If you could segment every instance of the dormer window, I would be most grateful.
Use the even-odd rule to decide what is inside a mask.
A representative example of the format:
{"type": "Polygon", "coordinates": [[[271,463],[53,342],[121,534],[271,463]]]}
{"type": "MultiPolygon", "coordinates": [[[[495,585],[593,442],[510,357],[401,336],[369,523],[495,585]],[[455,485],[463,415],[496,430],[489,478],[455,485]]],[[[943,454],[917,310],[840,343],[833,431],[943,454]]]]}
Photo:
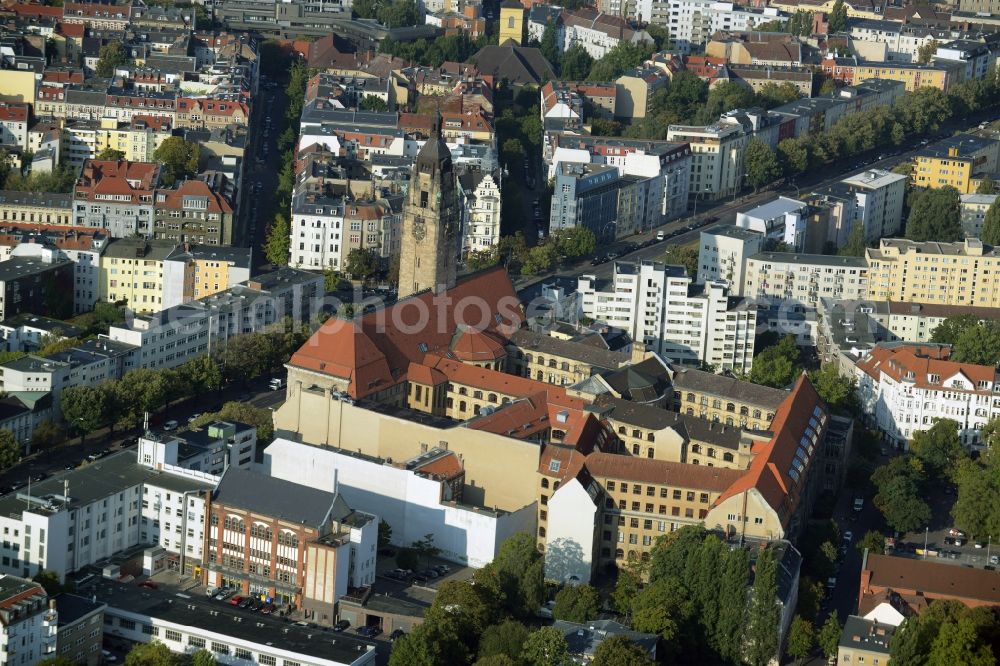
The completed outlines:
{"type": "Polygon", "coordinates": [[[928,381],[931,383],[939,383],[941,379],[939,374],[930,374],[928,377],[928,381]]]}

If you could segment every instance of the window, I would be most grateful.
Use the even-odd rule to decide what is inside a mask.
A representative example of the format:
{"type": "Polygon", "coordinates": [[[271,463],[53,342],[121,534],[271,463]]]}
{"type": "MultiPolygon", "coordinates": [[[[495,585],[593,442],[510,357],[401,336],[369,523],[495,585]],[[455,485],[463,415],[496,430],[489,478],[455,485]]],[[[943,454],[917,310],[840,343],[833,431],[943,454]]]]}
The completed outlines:
{"type": "Polygon", "coordinates": [[[174,641],[179,642],[182,640],[182,634],[178,631],[167,629],[164,635],[166,640],[174,641]]]}
{"type": "Polygon", "coordinates": [[[263,666],[276,666],[276,658],[270,655],[266,655],[260,654],[257,662],[263,666]]]}
{"type": "Polygon", "coordinates": [[[227,645],[213,641],[211,644],[211,651],[216,654],[229,655],[229,648],[227,645]]]}
{"type": "Polygon", "coordinates": [[[188,645],[193,647],[196,649],[201,649],[206,647],[206,643],[205,639],[192,636],[188,638],[188,645]]]}
{"type": "Polygon", "coordinates": [[[234,656],[238,659],[248,660],[252,660],[252,652],[244,648],[234,648],[234,656]]]}

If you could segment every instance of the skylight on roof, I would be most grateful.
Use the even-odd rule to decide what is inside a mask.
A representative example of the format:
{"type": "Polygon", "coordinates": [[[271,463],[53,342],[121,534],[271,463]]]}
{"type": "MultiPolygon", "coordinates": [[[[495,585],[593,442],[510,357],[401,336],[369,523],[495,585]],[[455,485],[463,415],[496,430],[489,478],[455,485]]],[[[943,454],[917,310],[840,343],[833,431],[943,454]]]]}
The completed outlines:
{"type": "Polygon", "coordinates": [[[549,466],[549,470],[552,472],[559,472],[561,465],[561,460],[551,460],[549,466]]]}
{"type": "Polygon", "coordinates": [[[425,342],[421,342],[417,344],[418,351],[422,353],[426,353],[428,350],[428,346],[425,342]]]}

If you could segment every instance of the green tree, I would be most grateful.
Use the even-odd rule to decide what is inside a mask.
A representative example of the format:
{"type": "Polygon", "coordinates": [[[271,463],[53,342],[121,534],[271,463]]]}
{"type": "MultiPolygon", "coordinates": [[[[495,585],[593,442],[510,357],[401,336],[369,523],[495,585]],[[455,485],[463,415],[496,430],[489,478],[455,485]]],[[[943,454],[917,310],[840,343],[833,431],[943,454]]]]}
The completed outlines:
{"type": "Polygon", "coordinates": [[[37,662],[36,661],[36,666],[76,666],[76,662],[66,657],[60,656],[50,658],[37,662]]]}
{"type": "Polygon", "coordinates": [[[391,544],[392,534],[393,531],[391,525],[383,519],[380,519],[378,527],[378,549],[382,549],[386,548],[391,544]]]}
{"type": "Polygon", "coordinates": [[[218,662],[214,655],[210,652],[203,648],[190,655],[189,660],[189,666],[217,666],[218,662]]]}
{"type": "Polygon", "coordinates": [[[639,560],[634,560],[626,563],[624,567],[619,567],[615,590],[610,594],[611,601],[617,611],[627,617],[631,611],[633,603],[642,588],[643,576],[646,568],[643,562],[639,560]]]}
{"type": "Polygon", "coordinates": [[[377,12],[377,19],[383,25],[389,28],[397,28],[417,25],[419,21],[419,13],[416,4],[413,0],[385,0],[379,6],[377,12]]]}
{"type": "Polygon", "coordinates": [[[595,651],[591,666],[653,666],[654,662],[650,659],[645,651],[635,643],[625,636],[621,635],[616,635],[601,641],[595,651]]]}
{"type": "Polygon", "coordinates": [[[121,151],[109,148],[104,148],[96,157],[97,160],[112,161],[118,161],[125,158],[125,153],[121,151]]]}
{"type": "Polygon", "coordinates": [[[620,136],[623,128],[620,122],[599,117],[594,117],[590,119],[591,125],[591,132],[593,136],[620,136]]]}
{"type": "Polygon", "coordinates": [[[218,390],[222,385],[222,371],[215,359],[208,355],[203,355],[187,361],[178,368],[191,392],[197,397],[205,393],[218,390]]]}
{"type": "MultiPolygon", "coordinates": [[[[560,71],[560,47],[558,39],[557,29],[553,22],[547,23],[543,32],[541,41],[539,45],[539,49],[544,58],[550,63],[555,71],[560,71]]],[[[566,78],[573,78],[564,76],[566,78]]]]}
{"type": "Polygon", "coordinates": [[[145,413],[154,413],[164,405],[168,389],[166,379],[163,373],[150,368],[138,368],[128,372],[114,385],[117,396],[117,402],[123,406],[123,412],[120,416],[120,421],[128,427],[133,427],[141,423],[145,413]]]}
{"type": "Polygon", "coordinates": [[[668,245],[664,253],[663,260],[665,264],[683,266],[688,276],[695,278],[697,275],[699,250],[696,245],[679,245],[674,244],[668,245]]]}
{"type": "Polygon", "coordinates": [[[746,550],[742,549],[727,550],[722,553],[719,582],[719,596],[718,600],[719,612],[715,627],[711,627],[710,642],[721,657],[731,662],[738,662],[743,648],[741,640],[746,611],[746,588],[750,573],[749,555],[746,550]]]}
{"type": "Polygon", "coordinates": [[[865,234],[864,225],[859,222],[854,224],[844,246],[840,247],[837,253],[840,256],[864,257],[868,246],[865,234]]]}
{"type": "Polygon", "coordinates": [[[543,602],[545,593],[543,575],[544,561],[536,546],[534,536],[526,532],[518,532],[506,539],[501,545],[498,553],[491,564],[485,568],[486,573],[495,577],[506,600],[508,611],[517,617],[532,617],[543,602]]]}
{"type": "Polygon", "coordinates": [[[430,624],[440,623],[444,617],[464,636],[481,636],[485,629],[498,621],[501,615],[501,600],[491,595],[484,585],[474,584],[470,581],[447,581],[441,585],[424,620],[430,624]]]}
{"type": "Polygon", "coordinates": [[[525,666],[568,666],[569,660],[568,645],[562,632],[552,627],[544,627],[531,633],[523,644],[521,659],[525,666]]]}
{"type": "Polygon", "coordinates": [[[55,447],[62,443],[65,439],[65,429],[48,420],[44,420],[35,428],[32,434],[31,447],[31,452],[42,451],[55,447]]]}
{"type": "Polygon", "coordinates": [[[593,64],[587,78],[591,81],[605,82],[613,80],[626,71],[639,65],[653,53],[653,48],[652,44],[642,43],[635,44],[623,40],[593,64]]]}
{"type": "Polygon", "coordinates": [[[154,641],[150,643],[138,643],[134,645],[126,656],[124,662],[125,666],[179,666],[181,660],[176,656],[162,643],[154,641]]]}
{"type": "Polygon", "coordinates": [[[796,176],[806,171],[810,165],[810,157],[808,147],[808,140],[805,138],[788,138],[780,141],[777,146],[777,154],[782,173],[786,176],[796,176]]]}
{"type": "Polygon", "coordinates": [[[987,210],[983,220],[982,230],[980,235],[982,242],[991,245],[996,246],[1000,245],[1000,202],[1000,197],[997,197],[987,210]]]}
{"type": "Polygon", "coordinates": [[[961,222],[959,193],[955,188],[947,186],[936,189],[915,190],[913,194],[906,226],[906,237],[911,240],[922,241],[955,242],[962,239],[963,233],[961,222]]]}
{"type": "MultiPolygon", "coordinates": [[[[933,603],[920,615],[907,618],[896,630],[893,640],[890,644],[890,662],[900,664],[913,664],[917,666],[928,665],[932,663],[929,659],[935,641],[941,635],[944,625],[956,622],[966,608],[958,602],[951,600],[941,600],[933,603]]],[[[943,666],[948,662],[932,662],[943,666]]]]}
{"type": "Polygon", "coordinates": [[[526,275],[532,275],[544,272],[550,270],[556,262],[557,258],[553,243],[545,243],[532,248],[522,257],[521,266],[521,272],[526,275]]]}
{"type": "Polygon", "coordinates": [[[200,428],[214,421],[220,420],[227,421],[235,421],[254,426],[257,430],[258,445],[269,443],[273,437],[273,427],[271,409],[258,407],[248,403],[232,401],[224,404],[221,410],[215,413],[206,413],[190,424],[195,428],[200,428]]]}
{"type": "Polygon", "coordinates": [[[376,272],[377,266],[377,261],[374,253],[370,250],[358,248],[351,249],[345,262],[345,272],[354,279],[359,280],[367,280],[376,272]]]}
{"type": "Polygon", "coordinates": [[[376,18],[376,14],[379,4],[379,0],[357,0],[356,2],[352,2],[352,9],[354,17],[372,19],[376,18]]]}
{"type": "Polygon", "coordinates": [[[932,39],[919,47],[918,48],[918,54],[917,63],[926,64],[930,62],[936,52],[939,45],[935,39],[932,39]]]}
{"type": "Polygon", "coordinates": [[[422,625],[393,642],[388,666],[437,666],[439,652],[430,634],[430,628],[422,625]]]}
{"type": "Polygon", "coordinates": [[[825,657],[828,659],[836,657],[842,631],[841,626],[835,613],[831,613],[826,620],[817,636],[817,643],[825,657]]]}
{"type": "Polygon", "coordinates": [[[755,356],[751,370],[750,377],[751,382],[777,388],[784,388],[793,382],[800,372],[800,354],[793,335],[787,335],[778,344],[766,348],[755,356]]]}
{"type": "Polygon", "coordinates": [[[369,94],[364,96],[359,105],[360,109],[367,111],[383,112],[388,111],[388,105],[384,99],[373,94],[369,94]]]}
{"type": "Polygon", "coordinates": [[[518,662],[505,654],[498,655],[492,655],[480,658],[476,661],[474,666],[518,666],[518,662]]]}
{"type": "Polygon", "coordinates": [[[270,263],[278,267],[288,266],[290,248],[290,236],[291,232],[289,220],[283,212],[277,212],[272,223],[268,229],[264,247],[265,256],[270,263]]]}
{"type": "Polygon", "coordinates": [[[976,191],[977,194],[997,194],[997,187],[995,182],[990,175],[986,175],[980,182],[976,191]]]}
{"type": "Polygon", "coordinates": [[[198,144],[190,142],[179,136],[171,136],[164,140],[154,151],[154,159],[162,164],[161,183],[168,187],[172,186],[176,181],[185,179],[195,176],[199,171],[200,149],[198,144]]]}
{"type": "Polygon", "coordinates": [[[866,550],[871,554],[883,554],[885,550],[885,536],[879,532],[874,530],[869,530],[864,534],[862,538],[857,541],[856,546],[859,552],[863,554],[866,550]]]}
{"type": "Polygon", "coordinates": [[[764,549],[758,556],[755,567],[753,588],[744,638],[747,648],[747,661],[753,666],[766,666],[778,651],[778,636],[775,628],[779,625],[781,612],[777,599],[777,562],[773,549],[764,549]]]}
{"type": "Polygon", "coordinates": [[[81,432],[81,443],[85,435],[98,429],[109,422],[109,403],[113,393],[104,385],[95,386],[83,384],[64,388],[60,396],[60,406],[65,421],[70,424],[81,432]]]}
{"type": "MultiPolygon", "coordinates": [[[[986,640],[970,609],[964,609],[956,620],[943,623],[937,636],[934,640],[928,658],[928,663],[934,665],[961,664],[965,666],[992,666],[997,663],[990,645],[986,640]]],[[[997,623],[995,616],[992,620],[991,635],[996,633],[997,623]]]]}
{"type": "Polygon", "coordinates": [[[1000,322],[993,320],[978,322],[960,333],[954,342],[951,354],[951,360],[963,363],[971,363],[979,365],[996,365],[1000,360],[1000,322]]]}
{"type": "Polygon", "coordinates": [[[556,594],[553,618],[578,623],[583,623],[596,618],[599,611],[600,603],[599,595],[596,589],[589,585],[567,585],[556,594]]]}
{"type": "Polygon", "coordinates": [[[594,60],[584,48],[579,44],[574,44],[563,53],[560,62],[560,75],[563,80],[577,81],[581,81],[585,79],[593,66],[594,60]]]}
{"type": "Polygon", "coordinates": [[[853,377],[845,377],[839,373],[836,364],[827,364],[819,370],[809,373],[809,379],[818,394],[835,413],[851,415],[857,411],[856,383],[853,377]]]}
{"type": "Polygon", "coordinates": [[[98,52],[99,57],[95,68],[96,76],[103,78],[109,78],[113,76],[116,69],[127,62],[128,58],[123,45],[120,41],[114,40],[105,45],[101,46],[98,52]]]}
{"type": "Polygon", "coordinates": [[[47,594],[51,597],[68,590],[60,581],[58,576],[55,572],[48,570],[41,570],[31,579],[36,583],[40,584],[47,594]]]}
{"type": "Polygon", "coordinates": [[[552,234],[552,239],[555,243],[557,253],[570,258],[577,258],[591,255],[595,252],[597,245],[596,237],[592,231],[584,227],[575,227],[558,231],[552,234]]]}
{"type": "Polygon", "coordinates": [[[420,566],[419,557],[415,550],[411,548],[401,548],[397,550],[396,563],[401,568],[411,570],[411,571],[415,570],[420,566]]]}
{"type": "Polygon", "coordinates": [[[761,187],[776,180],[781,176],[782,170],[775,152],[766,144],[758,138],[754,138],[749,143],[744,152],[744,165],[748,182],[756,191],[761,187]]]}
{"type": "Polygon", "coordinates": [[[779,84],[771,82],[764,84],[757,94],[758,102],[767,109],[789,103],[798,99],[801,95],[798,88],[792,83],[788,81],[779,84]]]}
{"type": "Polygon", "coordinates": [[[950,475],[957,463],[968,456],[968,452],[961,442],[958,435],[959,424],[951,419],[938,419],[929,429],[914,431],[910,445],[910,451],[924,464],[925,468],[939,474],[950,475]]]}
{"type": "Polygon", "coordinates": [[[924,474],[919,463],[910,457],[897,457],[886,465],[879,467],[870,477],[878,491],[874,498],[874,504],[882,513],[889,525],[900,532],[909,532],[927,525],[931,517],[930,507],[923,498],[922,486],[924,479],[924,474]]]}
{"type": "Polygon", "coordinates": [[[529,634],[527,627],[518,621],[509,619],[501,623],[489,626],[484,630],[480,639],[478,655],[480,660],[489,657],[499,655],[505,655],[516,662],[520,657],[523,646],[529,634]]]}
{"type": "Polygon", "coordinates": [[[793,619],[789,629],[786,651],[789,655],[797,660],[801,660],[808,656],[811,652],[815,643],[815,632],[812,623],[797,614],[793,619]]]}
{"type": "Polygon", "coordinates": [[[954,345],[962,334],[968,329],[977,327],[981,321],[974,315],[966,314],[954,315],[946,318],[935,328],[932,334],[932,341],[937,343],[954,345]]]}
{"type": "Polygon", "coordinates": [[[836,0],[828,19],[829,33],[844,32],[847,28],[847,8],[844,0],[836,0]]]}

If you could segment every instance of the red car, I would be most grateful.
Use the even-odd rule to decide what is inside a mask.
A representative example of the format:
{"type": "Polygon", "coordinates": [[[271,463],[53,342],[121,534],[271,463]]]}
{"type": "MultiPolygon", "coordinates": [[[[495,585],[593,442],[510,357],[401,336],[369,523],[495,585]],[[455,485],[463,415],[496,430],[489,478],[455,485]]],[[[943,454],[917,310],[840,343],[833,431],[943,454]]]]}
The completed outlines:
{"type": "Polygon", "coordinates": [[[139,583],[137,586],[149,589],[158,589],[159,585],[155,582],[150,580],[146,580],[139,583]]]}
{"type": "Polygon", "coordinates": [[[244,597],[240,595],[235,595],[229,599],[228,598],[228,603],[235,606],[241,603],[244,599],[244,597]]]}

